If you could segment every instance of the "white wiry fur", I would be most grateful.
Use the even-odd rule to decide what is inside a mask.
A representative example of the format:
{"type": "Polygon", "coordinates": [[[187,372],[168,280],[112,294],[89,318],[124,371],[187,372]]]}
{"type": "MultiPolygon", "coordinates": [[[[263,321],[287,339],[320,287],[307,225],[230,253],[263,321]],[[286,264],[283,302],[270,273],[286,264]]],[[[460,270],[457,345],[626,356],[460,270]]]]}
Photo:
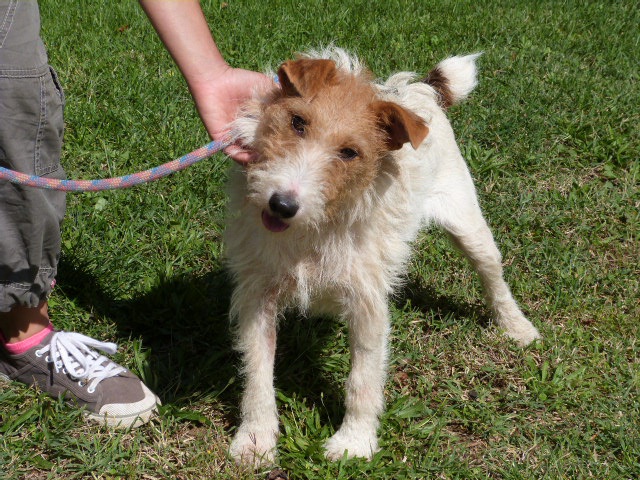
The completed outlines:
{"type": "Polygon", "coordinates": [[[476,59],[482,54],[480,53],[464,56],[456,56],[446,59],[439,63],[436,67],[448,80],[453,99],[453,103],[457,103],[463,101],[473,90],[477,86],[476,59]]]}
{"type": "MultiPolygon", "coordinates": [[[[230,313],[237,323],[238,347],[243,355],[246,384],[241,406],[242,421],[229,450],[237,461],[254,464],[274,461],[278,426],[273,377],[277,318],[285,308],[293,306],[308,314],[330,314],[346,320],[350,328],[351,372],[346,383],[346,413],[340,429],[325,444],[327,458],[338,459],[345,455],[370,458],[377,449],[378,416],[383,412],[389,325],[388,296],[401,281],[411,250],[411,244],[420,229],[432,221],[444,228],[468,258],[479,275],[498,327],[522,346],[541,336],[521,312],[502,277],[501,258],[479,208],[472,179],[459,150],[445,113],[438,104],[439,92],[429,84],[415,81],[415,74],[401,73],[373,86],[379,99],[397,104],[419,116],[428,127],[428,135],[415,150],[410,144],[385,154],[380,171],[365,190],[349,198],[347,205],[329,214],[327,170],[337,161],[327,146],[332,142],[321,137],[303,144],[301,148],[246,169],[236,168],[230,183],[230,216],[226,236],[228,263],[236,283],[230,313]],[[294,196],[300,208],[294,216],[284,219],[287,230],[276,232],[267,229],[260,213],[269,210],[274,193],[287,192],[294,196]]],[[[456,102],[464,98],[476,85],[475,55],[447,59],[438,66],[456,102]]],[[[248,145],[259,145],[262,114],[271,96],[255,99],[235,125],[237,136],[248,145]]],[[[338,69],[359,76],[365,71],[358,59],[336,48],[309,54],[306,58],[327,58],[335,61],[338,69]]]]}

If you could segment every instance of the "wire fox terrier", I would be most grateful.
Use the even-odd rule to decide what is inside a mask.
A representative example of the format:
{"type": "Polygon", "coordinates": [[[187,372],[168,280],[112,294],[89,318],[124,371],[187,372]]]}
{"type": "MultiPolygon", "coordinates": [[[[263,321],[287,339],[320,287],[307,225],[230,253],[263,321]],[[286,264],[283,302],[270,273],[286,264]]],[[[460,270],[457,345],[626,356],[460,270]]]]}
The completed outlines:
{"type": "Polygon", "coordinates": [[[522,346],[540,337],[539,332],[522,314],[503,278],[500,254],[478,205],[474,185],[444,110],[464,98],[476,87],[476,55],[446,58],[422,82],[409,72],[397,73],[384,82],[375,82],[357,58],[338,48],[308,54],[283,64],[277,72],[280,87],[251,100],[233,126],[238,139],[259,153],[259,161],[234,170],[229,184],[230,216],[226,233],[227,260],[235,281],[230,312],[237,325],[237,347],[244,357],[245,391],[241,404],[242,420],[229,449],[237,462],[255,465],[274,461],[279,427],[273,380],[277,319],[285,308],[295,307],[304,313],[337,316],[347,321],[350,338],[351,371],[346,382],[346,410],[341,427],[325,444],[326,457],[335,460],[347,456],[371,458],[378,448],[377,430],[384,405],[383,389],[386,375],[389,322],[388,297],[403,280],[413,241],[421,228],[433,221],[444,228],[477,270],[497,326],[522,346]]]}

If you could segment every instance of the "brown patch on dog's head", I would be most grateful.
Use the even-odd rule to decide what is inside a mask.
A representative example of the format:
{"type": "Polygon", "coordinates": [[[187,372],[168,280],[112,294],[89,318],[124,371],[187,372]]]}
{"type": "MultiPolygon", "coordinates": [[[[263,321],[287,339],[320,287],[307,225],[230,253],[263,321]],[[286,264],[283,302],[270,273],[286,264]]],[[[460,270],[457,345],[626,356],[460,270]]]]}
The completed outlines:
{"type": "Polygon", "coordinates": [[[288,96],[294,96],[309,97],[313,96],[322,88],[337,82],[337,70],[334,61],[323,59],[300,59],[286,62],[279,69],[277,75],[283,92],[288,96]]]}
{"type": "Polygon", "coordinates": [[[250,182],[257,178],[274,178],[277,190],[295,195],[300,204],[300,212],[286,222],[293,223],[306,214],[313,216],[310,222],[343,221],[354,211],[362,212],[365,192],[375,189],[382,174],[394,171],[395,163],[389,161],[389,152],[400,149],[407,142],[417,149],[428,133],[428,128],[420,117],[397,104],[379,99],[377,88],[372,84],[369,72],[353,73],[339,69],[332,60],[304,58],[284,63],[278,71],[281,89],[263,104],[260,122],[253,147],[259,152],[262,161],[247,166],[250,182]]]}

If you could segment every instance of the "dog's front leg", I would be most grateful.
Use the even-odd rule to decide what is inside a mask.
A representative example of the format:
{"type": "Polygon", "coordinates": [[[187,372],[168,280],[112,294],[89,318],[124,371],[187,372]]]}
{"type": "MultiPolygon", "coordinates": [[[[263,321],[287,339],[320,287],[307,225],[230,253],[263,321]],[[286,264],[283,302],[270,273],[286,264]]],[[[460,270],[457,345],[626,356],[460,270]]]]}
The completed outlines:
{"type": "Polygon", "coordinates": [[[238,306],[233,313],[238,322],[238,331],[237,348],[243,355],[243,369],[245,376],[244,394],[241,403],[241,424],[230,446],[230,455],[239,463],[256,466],[271,463],[275,460],[278,431],[278,420],[273,382],[273,374],[276,343],[276,323],[277,309],[275,299],[251,298],[245,293],[242,299],[236,298],[243,294],[236,291],[234,295],[234,305],[238,306]]]}
{"type": "Polygon", "coordinates": [[[352,300],[346,313],[348,322],[351,358],[351,372],[346,383],[346,411],[341,428],[326,442],[325,451],[327,458],[334,460],[342,458],[346,450],[348,457],[362,457],[370,459],[378,449],[377,430],[379,422],[378,418],[384,409],[384,387],[387,365],[387,347],[389,327],[387,296],[381,295],[377,298],[352,300]]]}

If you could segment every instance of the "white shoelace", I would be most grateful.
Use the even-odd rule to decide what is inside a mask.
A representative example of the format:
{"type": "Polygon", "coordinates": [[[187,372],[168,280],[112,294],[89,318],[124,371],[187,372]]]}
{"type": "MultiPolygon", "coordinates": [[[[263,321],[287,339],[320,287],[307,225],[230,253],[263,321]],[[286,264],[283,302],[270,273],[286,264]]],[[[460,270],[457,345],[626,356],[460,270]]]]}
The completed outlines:
{"type": "Polygon", "coordinates": [[[84,386],[89,383],[87,391],[93,393],[98,384],[103,380],[117,375],[127,370],[97,352],[93,348],[97,349],[109,354],[117,352],[117,344],[109,342],[101,342],[78,333],[61,331],[55,333],[48,344],[35,352],[39,357],[49,352],[46,360],[54,365],[56,372],[62,371],[74,380],[78,380],[80,385],[84,386]]]}

